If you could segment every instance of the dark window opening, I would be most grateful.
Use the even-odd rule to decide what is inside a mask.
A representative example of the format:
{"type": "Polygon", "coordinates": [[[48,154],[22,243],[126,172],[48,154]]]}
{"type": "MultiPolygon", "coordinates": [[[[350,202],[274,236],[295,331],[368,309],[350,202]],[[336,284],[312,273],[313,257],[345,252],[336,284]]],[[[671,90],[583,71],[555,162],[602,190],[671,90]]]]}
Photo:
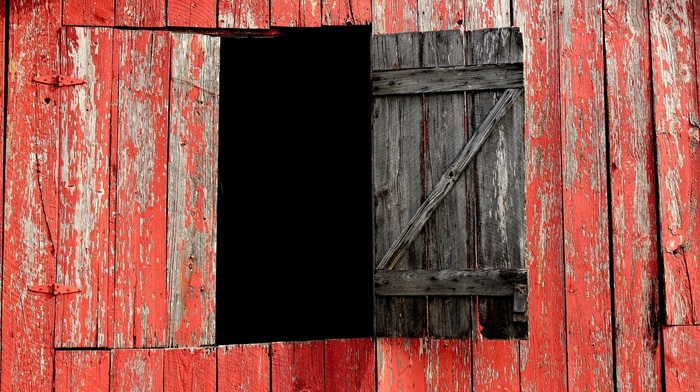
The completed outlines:
{"type": "Polygon", "coordinates": [[[371,135],[370,26],[280,29],[281,35],[273,38],[221,38],[219,168],[216,344],[226,344],[364,337],[373,336],[371,135]]]}

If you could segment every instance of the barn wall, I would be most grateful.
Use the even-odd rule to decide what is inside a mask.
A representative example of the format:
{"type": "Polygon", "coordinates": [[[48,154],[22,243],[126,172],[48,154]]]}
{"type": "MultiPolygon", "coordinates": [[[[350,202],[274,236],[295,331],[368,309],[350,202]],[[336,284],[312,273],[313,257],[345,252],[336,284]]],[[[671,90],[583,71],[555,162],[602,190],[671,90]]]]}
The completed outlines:
{"type": "MultiPolygon", "coordinates": [[[[166,389],[187,384],[189,390],[212,390],[233,385],[249,391],[324,390],[380,391],[511,390],[542,391],[622,390],[627,391],[693,390],[700,364],[690,353],[700,347],[697,250],[692,243],[697,220],[698,172],[697,53],[695,45],[700,4],[678,0],[617,2],[502,0],[481,1],[335,0],[158,1],[18,0],[0,6],[0,18],[9,28],[0,45],[0,56],[7,54],[3,92],[4,196],[0,390],[7,391],[100,390],[166,389]],[[373,33],[519,26],[525,39],[527,170],[527,257],[530,276],[530,339],[522,341],[434,341],[418,339],[359,339],[212,347],[210,325],[180,324],[187,311],[158,315],[157,330],[132,332],[125,339],[101,326],[132,322],[112,310],[109,286],[118,285],[108,267],[119,250],[111,240],[116,231],[112,214],[118,196],[112,182],[120,169],[110,119],[126,116],[114,104],[118,76],[109,73],[119,61],[107,42],[139,36],[170,36],[170,31],[185,28],[265,29],[278,26],[308,27],[372,23],[373,33]],[[97,65],[112,62],[104,69],[90,69],[91,87],[102,86],[96,102],[82,102],[67,89],[34,82],[33,77],[80,70],[61,49],[74,39],[67,26],[102,26],[104,35],[90,36],[97,65]],[[84,260],[105,275],[83,277],[99,280],[108,288],[99,300],[79,307],[91,309],[90,315],[76,314],[74,298],[30,293],[27,287],[65,280],[74,259],[84,260]],[[81,120],[70,117],[81,104],[110,114],[95,121],[91,135],[81,134],[81,120]],[[113,191],[86,195],[71,191],[71,179],[113,191]],[[70,322],[90,316],[98,320],[91,331],[74,331],[70,322]],[[65,143],[88,138],[93,143],[83,147],[65,143]],[[72,210],[82,200],[84,210],[72,210]]],[[[153,236],[163,256],[167,251],[165,188],[154,185],[164,198],[156,206],[153,236]]],[[[154,106],[170,105],[170,90],[150,94],[154,106]]],[[[190,301],[183,310],[211,312],[211,303],[190,301]]]]}

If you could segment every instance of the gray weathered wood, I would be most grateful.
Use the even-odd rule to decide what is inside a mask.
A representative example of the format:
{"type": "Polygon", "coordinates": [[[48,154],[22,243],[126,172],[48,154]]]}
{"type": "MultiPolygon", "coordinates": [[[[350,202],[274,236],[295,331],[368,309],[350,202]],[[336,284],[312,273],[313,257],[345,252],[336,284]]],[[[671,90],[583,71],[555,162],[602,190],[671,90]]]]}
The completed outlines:
{"type": "Polygon", "coordinates": [[[513,296],[517,285],[527,283],[527,272],[523,269],[473,269],[471,270],[384,270],[376,271],[374,277],[375,294],[379,296],[393,295],[398,296],[513,296]]]}
{"type": "MultiPolygon", "coordinates": [[[[372,71],[373,95],[425,94],[436,93],[487,90],[499,90],[523,87],[523,63],[509,63],[507,64],[495,64],[412,69],[382,70],[372,71]]],[[[458,30],[453,32],[461,36],[458,30]]]]}

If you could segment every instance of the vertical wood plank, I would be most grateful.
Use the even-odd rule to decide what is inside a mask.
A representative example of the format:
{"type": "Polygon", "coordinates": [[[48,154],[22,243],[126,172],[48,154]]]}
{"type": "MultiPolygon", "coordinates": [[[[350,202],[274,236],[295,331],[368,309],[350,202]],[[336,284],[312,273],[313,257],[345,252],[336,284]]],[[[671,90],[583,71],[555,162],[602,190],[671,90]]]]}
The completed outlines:
{"type": "MultiPolygon", "coordinates": [[[[474,363],[473,386],[473,390],[482,392],[495,391],[517,391],[521,390],[520,384],[519,369],[518,345],[506,340],[485,340],[477,339],[473,341],[473,359],[474,363]]],[[[549,387],[544,390],[550,390],[549,387]]]]}
{"type": "Polygon", "coordinates": [[[81,350],[77,351],[69,350],[57,350],[55,353],[55,391],[58,392],[92,392],[109,391],[110,373],[110,352],[107,350],[81,350]]]}
{"type": "Polygon", "coordinates": [[[58,246],[58,188],[57,179],[58,163],[59,93],[55,87],[34,82],[33,77],[59,73],[60,21],[61,0],[33,1],[16,0],[9,5],[9,21],[8,60],[5,155],[4,222],[3,229],[4,237],[2,285],[2,342],[0,382],[4,391],[52,390],[54,363],[53,353],[55,300],[52,295],[27,291],[30,286],[49,284],[56,281],[56,250],[58,246]]]}
{"type": "Polygon", "coordinates": [[[217,26],[217,0],[168,0],[167,5],[167,22],[168,26],[194,27],[205,28],[212,28],[217,26]]]}
{"type": "MultiPolygon", "coordinates": [[[[377,97],[373,99],[372,125],[373,129],[373,175],[375,219],[375,261],[379,262],[419,207],[423,196],[418,190],[423,189],[423,110],[421,96],[377,97]]],[[[377,297],[376,302],[376,336],[423,337],[427,326],[427,304],[425,298],[389,297],[377,297]]],[[[420,54],[422,43],[420,34],[404,33],[402,34],[373,36],[372,51],[372,69],[413,68],[420,66],[420,54]]],[[[397,264],[397,269],[425,269],[423,238],[421,233],[413,242],[407,253],[397,264]]]]}
{"type": "Polygon", "coordinates": [[[140,27],[164,27],[166,24],[166,0],[115,0],[115,26],[140,27]]]}
{"type": "Polygon", "coordinates": [[[271,344],[272,365],[271,389],[276,392],[294,392],[299,391],[320,392],[324,391],[324,341],[306,341],[304,342],[279,342],[271,344]]]}
{"type": "Polygon", "coordinates": [[[165,391],[212,392],[217,390],[216,375],[217,375],[216,356],[216,349],[213,348],[195,347],[190,348],[164,349],[164,369],[163,382],[165,391]]]}
{"type": "Polygon", "coordinates": [[[660,311],[659,306],[658,258],[655,171],[651,85],[651,62],[649,48],[648,10],[646,1],[607,4],[604,14],[607,82],[608,124],[610,155],[609,165],[612,220],[613,273],[616,359],[616,385],[618,390],[631,391],[661,391],[660,311]]]}
{"type": "Polygon", "coordinates": [[[693,24],[692,5],[684,1],[650,1],[649,22],[651,36],[654,102],[654,119],[656,139],[661,243],[665,294],[666,322],[671,325],[692,325],[700,323],[700,299],[698,295],[700,279],[700,260],[693,240],[697,237],[698,215],[696,207],[700,189],[698,167],[697,145],[700,140],[696,72],[693,24]]]}
{"type": "Polygon", "coordinates": [[[398,392],[402,391],[427,392],[429,387],[426,370],[430,359],[423,339],[415,338],[377,338],[376,342],[377,348],[377,392],[398,392]]]}
{"type": "Polygon", "coordinates": [[[62,321],[56,324],[56,347],[105,347],[109,341],[111,313],[113,306],[113,270],[109,258],[109,174],[112,92],[112,30],[105,28],[69,28],[65,29],[64,45],[62,45],[62,71],[65,75],[85,79],[85,84],[61,89],[62,96],[61,103],[60,146],[59,235],[62,244],[57,250],[57,279],[65,284],[82,288],[82,294],[71,296],[60,296],[56,298],[56,318],[62,321]]]}
{"type": "MultiPolygon", "coordinates": [[[[172,33],[170,101],[170,124],[168,178],[168,217],[167,238],[168,248],[167,277],[168,301],[170,308],[170,336],[169,341],[171,346],[198,346],[215,344],[216,276],[216,210],[218,158],[219,76],[219,57],[220,39],[212,36],[172,33]]],[[[166,138],[156,143],[165,143],[166,138]]]]}
{"type": "Polygon", "coordinates": [[[418,0],[374,0],[372,3],[372,25],[373,35],[378,34],[389,34],[419,31],[418,18],[418,0]]]}
{"type": "Polygon", "coordinates": [[[223,391],[254,392],[271,392],[270,377],[271,369],[270,352],[270,348],[269,344],[245,344],[243,345],[236,345],[218,346],[217,351],[217,380],[218,390],[223,391]]]}
{"type": "Polygon", "coordinates": [[[358,25],[366,25],[371,23],[371,18],[372,0],[321,0],[322,18],[322,25],[335,26],[358,25]]]}
{"type": "Polygon", "coordinates": [[[526,181],[526,213],[527,229],[526,254],[529,277],[528,326],[529,332],[528,339],[520,342],[521,389],[525,391],[541,391],[546,390],[563,391],[567,389],[566,342],[564,288],[563,235],[562,218],[561,135],[559,84],[559,1],[517,1],[514,9],[516,24],[522,28],[525,48],[524,55],[525,99],[528,103],[525,107],[526,159],[527,164],[526,181]]]}
{"type": "Polygon", "coordinates": [[[569,390],[609,390],[613,389],[613,377],[610,271],[610,252],[608,240],[608,226],[606,140],[603,74],[602,2],[577,0],[561,3],[561,71],[563,182],[564,231],[566,272],[566,303],[568,368],[569,390]]]}
{"type": "Polygon", "coordinates": [[[270,27],[270,9],[268,0],[247,0],[243,1],[233,0],[219,0],[218,9],[218,28],[225,28],[254,29],[266,29],[270,27]]]}
{"type": "Polygon", "coordinates": [[[270,0],[270,12],[271,26],[282,27],[321,27],[321,3],[317,0],[270,0]]]}
{"type": "Polygon", "coordinates": [[[488,28],[508,27],[511,26],[511,0],[484,0],[482,1],[466,1],[465,5],[463,29],[467,31],[488,28]]]}
{"type": "Polygon", "coordinates": [[[118,125],[117,200],[115,290],[115,346],[119,348],[132,347],[163,347],[169,335],[168,297],[166,283],[166,219],[168,138],[168,111],[170,40],[169,33],[138,30],[117,30],[115,35],[118,60],[118,82],[119,102],[118,125]]]}
{"type": "Polygon", "coordinates": [[[464,339],[460,340],[456,339],[433,339],[428,342],[429,358],[426,371],[428,383],[428,390],[436,392],[442,391],[463,392],[472,391],[472,371],[471,341],[464,339]]]}
{"type": "Polygon", "coordinates": [[[112,369],[110,377],[110,391],[151,392],[159,392],[164,391],[163,375],[164,375],[164,349],[117,349],[112,351],[112,369]]]}
{"type": "Polygon", "coordinates": [[[63,8],[62,21],[64,25],[99,26],[113,26],[115,21],[115,5],[114,0],[63,0],[63,8]]]}
{"type": "Polygon", "coordinates": [[[464,25],[465,7],[465,2],[454,0],[417,0],[418,18],[417,22],[419,31],[459,30],[464,25]]]}
{"type": "Polygon", "coordinates": [[[700,352],[700,328],[693,326],[672,326],[670,327],[664,327],[663,333],[664,343],[664,369],[665,391],[670,392],[678,392],[698,390],[700,387],[700,380],[696,377],[700,368],[700,358],[696,353],[700,352]]]}
{"type": "Polygon", "coordinates": [[[325,341],[324,375],[325,379],[325,391],[350,392],[371,392],[376,391],[375,386],[376,365],[375,358],[375,346],[372,338],[360,338],[356,339],[334,339],[325,341]]]}

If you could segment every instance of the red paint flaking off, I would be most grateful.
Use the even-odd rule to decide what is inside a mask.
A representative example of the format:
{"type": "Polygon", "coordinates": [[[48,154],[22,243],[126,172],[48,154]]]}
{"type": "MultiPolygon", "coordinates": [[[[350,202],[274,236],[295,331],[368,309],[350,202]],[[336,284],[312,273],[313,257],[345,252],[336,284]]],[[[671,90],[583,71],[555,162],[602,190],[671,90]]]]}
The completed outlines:
{"type": "Polygon", "coordinates": [[[167,4],[167,17],[169,26],[198,27],[203,28],[212,27],[216,27],[216,22],[217,0],[169,0],[167,4]]]}
{"type": "Polygon", "coordinates": [[[379,338],[377,342],[377,364],[378,369],[377,380],[377,392],[401,391],[428,392],[427,370],[429,358],[422,339],[410,338],[379,338]]]}
{"type": "Polygon", "coordinates": [[[217,351],[217,377],[219,390],[227,390],[251,392],[271,392],[270,379],[270,375],[269,344],[247,344],[244,345],[218,346],[217,351]]]}
{"type": "Polygon", "coordinates": [[[277,392],[324,391],[324,346],[323,341],[308,341],[306,342],[284,342],[271,344],[272,356],[272,379],[271,390],[277,392]]]}
{"type": "Polygon", "coordinates": [[[112,370],[110,386],[113,391],[146,391],[159,392],[163,391],[164,357],[164,350],[160,349],[131,349],[127,350],[117,349],[112,351],[112,370]]]}

